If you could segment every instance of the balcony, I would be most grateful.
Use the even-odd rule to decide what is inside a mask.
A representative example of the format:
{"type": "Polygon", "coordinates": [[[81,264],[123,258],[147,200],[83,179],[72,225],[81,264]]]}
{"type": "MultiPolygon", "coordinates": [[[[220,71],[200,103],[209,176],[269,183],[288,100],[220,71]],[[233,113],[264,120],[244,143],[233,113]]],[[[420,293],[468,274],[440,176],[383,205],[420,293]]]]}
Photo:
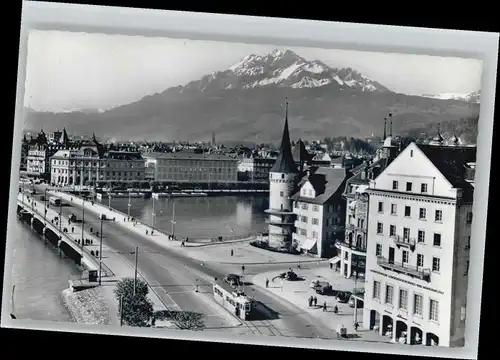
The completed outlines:
{"type": "Polygon", "coordinates": [[[430,273],[431,275],[430,269],[424,269],[401,262],[396,262],[396,261],[381,257],[377,257],[377,264],[385,269],[391,270],[400,273],[416,278],[429,282],[430,282],[430,273]]]}
{"type": "Polygon", "coordinates": [[[396,236],[391,236],[391,237],[394,241],[395,244],[398,248],[403,247],[409,248],[413,253],[414,249],[415,251],[416,241],[414,238],[403,237],[405,236],[394,235],[396,236]]]}
{"type": "Polygon", "coordinates": [[[353,240],[350,244],[348,241],[337,240],[335,244],[337,248],[343,247],[352,250],[354,254],[359,255],[366,255],[366,247],[363,243],[359,244],[357,244],[353,240]]]}
{"type": "Polygon", "coordinates": [[[279,226],[293,225],[295,224],[295,220],[291,219],[285,219],[287,218],[279,220],[275,220],[267,219],[266,222],[267,224],[279,226]]]}
{"type": "Polygon", "coordinates": [[[346,224],[345,229],[349,231],[354,231],[359,232],[365,234],[366,234],[366,230],[363,228],[353,224],[346,224]]]}

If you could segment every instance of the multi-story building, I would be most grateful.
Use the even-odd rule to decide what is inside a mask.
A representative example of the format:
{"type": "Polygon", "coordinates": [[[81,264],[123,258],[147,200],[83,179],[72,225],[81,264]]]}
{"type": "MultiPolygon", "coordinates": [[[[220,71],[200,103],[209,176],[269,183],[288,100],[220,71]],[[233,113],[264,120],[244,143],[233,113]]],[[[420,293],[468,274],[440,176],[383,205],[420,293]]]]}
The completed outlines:
{"type": "Polygon", "coordinates": [[[131,183],[140,182],[145,180],[145,167],[144,160],[139,152],[111,151],[106,151],[102,145],[98,143],[94,135],[93,140],[87,142],[83,142],[78,149],[62,150],[57,151],[51,158],[51,184],[61,186],[93,186],[112,185],[116,183],[131,183]]]}
{"type": "Polygon", "coordinates": [[[238,181],[238,159],[223,155],[207,153],[199,153],[191,151],[179,151],[181,152],[163,153],[149,153],[144,155],[147,164],[148,174],[148,178],[153,178],[156,182],[175,183],[234,183],[238,181]]]}
{"type": "Polygon", "coordinates": [[[372,328],[377,325],[381,333],[391,336],[393,340],[413,344],[460,346],[464,343],[466,297],[468,281],[469,255],[472,217],[473,188],[472,170],[476,155],[476,148],[455,146],[442,146],[442,138],[439,134],[430,145],[409,144],[385,170],[370,182],[367,192],[369,196],[368,217],[368,234],[363,326],[372,328]]]}
{"type": "Polygon", "coordinates": [[[399,149],[392,136],[387,136],[384,141],[381,148],[377,152],[376,156],[371,161],[365,161],[363,165],[353,169],[353,175],[347,182],[343,196],[347,202],[346,211],[345,238],[337,240],[336,246],[339,251],[338,255],[330,261],[344,276],[348,278],[355,274],[357,277],[364,276],[366,267],[367,234],[368,224],[368,196],[367,191],[370,181],[375,179],[393,160],[397,156],[399,149]]]}
{"type": "Polygon", "coordinates": [[[268,223],[269,227],[268,243],[271,247],[289,249],[292,247],[292,236],[294,229],[295,215],[290,197],[295,191],[300,173],[292,155],[288,124],[288,103],[286,107],[285,122],[279,154],[269,174],[269,207],[266,211],[269,215],[268,223]]]}
{"type": "Polygon", "coordinates": [[[298,185],[298,191],[291,196],[293,202],[293,211],[296,216],[295,227],[293,238],[296,247],[302,251],[322,257],[329,256],[332,252],[335,242],[344,237],[345,213],[345,202],[341,198],[348,175],[345,169],[337,169],[325,167],[310,167],[298,185]]]}
{"type": "Polygon", "coordinates": [[[269,174],[270,170],[274,163],[276,159],[268,158],[255,157],[244,157],[240,159],[238,166],[239,179],[242,181],[245,181],[261,183],[265,183],[269,182],[269,174]]]}

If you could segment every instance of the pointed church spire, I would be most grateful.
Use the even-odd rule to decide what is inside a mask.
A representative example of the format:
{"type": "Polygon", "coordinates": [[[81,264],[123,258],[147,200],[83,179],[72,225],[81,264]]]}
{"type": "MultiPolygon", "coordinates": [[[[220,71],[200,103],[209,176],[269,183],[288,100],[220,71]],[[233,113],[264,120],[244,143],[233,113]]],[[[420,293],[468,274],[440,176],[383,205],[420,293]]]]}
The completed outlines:
{"type": "Polygon", "coordinates": [[[298,171],[295,163],[293,159],[290,140],[288,121],[288,100],[286,97],[285,110],[285,121],[280,148],[280,153],[275,163],[269,172],[282,173],[297,173],[298,171]]]}
{"type": "Polygon", "coordinates": [[[392,137],[392,113],[389,113],[390,124],[389,125],[389,136],[392,137]]]}
{"type": "Polygon", "coordinates": [[[387,137],[387,132],[386,134],[387,126],[387,117],[385,117],[384,120],[384,129],[382,143],[387,137]]]}

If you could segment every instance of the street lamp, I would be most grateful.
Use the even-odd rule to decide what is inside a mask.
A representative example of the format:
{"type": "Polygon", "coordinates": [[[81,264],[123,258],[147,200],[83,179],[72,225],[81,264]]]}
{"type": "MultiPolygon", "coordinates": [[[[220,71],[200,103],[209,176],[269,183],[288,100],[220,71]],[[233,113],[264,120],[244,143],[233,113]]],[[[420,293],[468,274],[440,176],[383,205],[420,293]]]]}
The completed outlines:
{"type": "Polygon", "coordinates": [[[82,218],[81,235],[82,239],[81,240],[81,249],[82,257],[83,257],[84,239],[84,234],[85,216],[85,202],[84,204],[85,199],[83,197],[82,200],[82,218]]]}
{"type": "Polygon", "coordinates": [[[155,225],[155,215],[156,217],[155,210],[155,200],[153,196],[152,198],[152,202],[153,206],[152,211],[152,232],[154,231],[155,225]]]}
{"type": "Polygon", "coordinates": [[[174,199],[173,204],[172,221],[171,219],[172,227],[172,239],[174,239],[175,231],[175,223],[176,225],[175,216],[175,200],[174,199]]]}
{"type": "Polygon", "coordinates": [[[102,255],[103,241],[102,243],[103,235],[102,236],[103,228],[103,220],[101,216],[100,223],[100,236],[99,255],[99,285],[101,285],[102,273],[102,255]]]}
{"type": "Polygon", "coordinates": [[[129,188],[128,201],[128,216],[127,220],[130,219],[131,202],[131,193],[129,188]]]}
{"type": "Polygon", "coordinates": [[[111,194],[108,190],[108,207],[111,208],[111,194]]]}
{"type": "Polygon", "coordinates": [[[359,259],[360,258],[356,257],[355,268],[356,273],[355,276],[354,288],[353,292],[354,308],[354,323],[357,323],[358,307],[357,305],[358,301],[356,297],[356,288],[358,276],[358,265],[359,259]]]}
{"type": "Polygon", "coordinates": [[[46,225],[46,219],[47,207],[46,202],[47,192],[48,188],[47,187],[44,191],[44,225],[46,225]]]}
{"type": "Polygon", "coordinates": [[[135,263],[134,280],[134,288],[133,293],[135,297],[137,284],[138,266],[138,247],[136,247],[135,250],[135,263]]]}

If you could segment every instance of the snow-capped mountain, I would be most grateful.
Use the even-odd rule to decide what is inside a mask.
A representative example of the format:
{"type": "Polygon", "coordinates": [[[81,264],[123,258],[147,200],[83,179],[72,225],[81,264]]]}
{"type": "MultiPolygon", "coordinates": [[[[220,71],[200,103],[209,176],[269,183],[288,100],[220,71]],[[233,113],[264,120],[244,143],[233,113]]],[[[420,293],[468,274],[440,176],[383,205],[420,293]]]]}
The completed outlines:
{"type": "Polygon", "coordinates": [[[447,100],[457,100],[464,101],[472,103],[479,103],[480,101],[481,90],[477,90],[472,92],[463,94],[464,93],[452,93],[430,94],[423,94],[422,96],[424,97],[436,99],[447,100]]]}
{"type": "Polygon", "coordinates": [[[322,87],[330,84],[340,88],[365,92],[379,91],[384,92],[391,92],[388,88],[377,82],[364,76],[352,68],[333,68],[318,60],[309,61],[290,50],[275,50],[265,55],[250,54],[226,70],[212,73],[203,77],[199,80],[188,83],[184,89],[206,91],[211,90],[234,89],[252,89],[265,87],[306,88],[322,87]]]}

